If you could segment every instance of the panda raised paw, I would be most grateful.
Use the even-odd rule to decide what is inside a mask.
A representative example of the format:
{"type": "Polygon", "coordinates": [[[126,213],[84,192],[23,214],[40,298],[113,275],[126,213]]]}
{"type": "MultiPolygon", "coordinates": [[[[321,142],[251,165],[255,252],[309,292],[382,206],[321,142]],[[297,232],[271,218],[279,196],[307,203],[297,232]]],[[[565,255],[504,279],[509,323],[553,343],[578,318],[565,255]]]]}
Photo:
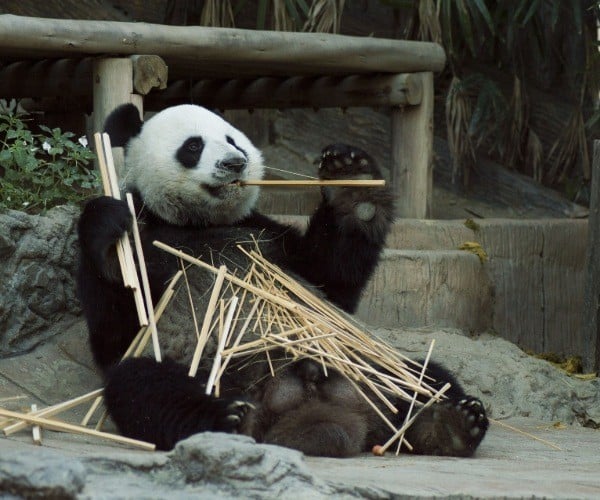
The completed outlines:
{"type": "Polygon", "coordinates": [[[323,148],[321,155],[318,160],[319,164],[319,178],[324,180],[343,179],[361,179],[365,180],[382,178],[381,172],[373,158],[367,153],[361,149],[356,147],[344,144],[332,144],[323,148]]]}
{"type": "MultiPolygon", "coordinates": [[[[344,144],[331,144],[323,149],[321,155],[318,159],[319,167],[319,178],[323,180],[366,180],[381,179],[382,175],[374,159],[367,153],[359,148],[344,144]]],[[[391,196],[387,188],[341,187],[324,186],[321,190],[324,201],[345,213],[352,214],[360,221],[369,222],[376,216],[378,206],[386,206],[386,212],[391,210],[391,196]]]]}

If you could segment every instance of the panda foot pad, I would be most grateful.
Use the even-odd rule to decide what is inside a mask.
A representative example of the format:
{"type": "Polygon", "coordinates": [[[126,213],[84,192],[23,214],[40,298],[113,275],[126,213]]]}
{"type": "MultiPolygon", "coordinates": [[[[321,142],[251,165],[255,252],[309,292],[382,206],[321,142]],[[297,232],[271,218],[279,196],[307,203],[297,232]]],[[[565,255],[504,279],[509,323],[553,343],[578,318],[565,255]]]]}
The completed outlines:
{"type": "Polygon", "coordinates": [[[484,407],[480,400],[474,397],[467,396],[458,400],[445,401],[431,406],[413,425],[413,436],[407,439],[415,446],[415,452],[422,454],[452,456],[469,456],[473,454],[485,435],[489,424],[484,407]]]}

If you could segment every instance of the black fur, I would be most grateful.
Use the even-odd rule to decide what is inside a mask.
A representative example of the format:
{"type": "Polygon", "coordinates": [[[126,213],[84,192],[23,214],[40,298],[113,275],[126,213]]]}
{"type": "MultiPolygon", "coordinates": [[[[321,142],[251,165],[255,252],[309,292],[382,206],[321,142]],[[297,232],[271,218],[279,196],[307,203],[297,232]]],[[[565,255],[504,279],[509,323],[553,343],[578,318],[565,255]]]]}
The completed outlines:
{"type": "MultiPolygon", "coordinates": [[[[118,363],[138,329],[132,293],[123,287],[114,248],[115,242],[131,225],[131,216],[124,202],[101,196],[85,205],[78,227],[81,246],[81,260],[78,279],[79,292],[88,326],[92,351],[106,378],[105,402],[113,419],[124,435],[156,443],[160,449],[171,449],[177,441],[194,433],[209,430],[249,433],[258,440],[297,448],[308,454],[349,457],[389,438],[389,430],[365,403],[344,378],[332,370],[327,378],[307,359],[281,370],[275,378],[270,377],[266,363],[261,367],[264,379],[230,368],[221,382],[221,398],[205,395],[203,382],[207,374],[201,370],[195,379],[187,376],[187,368],[168,359],[159,364],[149,359],[132,359],[118,363]]],[[[246,264],[234,244],[260,235],[261,252],[270,260],[307,283],[321,289],[327,298],[347,311],[354,311],[361,292],[376,266],[393,218],[393,199],[389,188],[336,188],[323,190],[323,199],[304,233],[255,212],[231,226],[196,225],[178,226],[169,224],[147,208],[139,195],[135,196],[153,299],[155,304],[179,265],[177,259],[157,249],[151,243],[156,239],[218,264],[237,264],[245,270],[246,264]]],[[[415,453],[472,454],[484,435],[487,422],[483,408],[465,396],[457,383],[448,403],[435,405],[415,423],[407,437],[415,446],[415,453]]],[[[379,178],[380,173],[373,159],[362,150],[344,145],[333,145],[323,150],[319,172],[321,178],[379,178]]],[[[107,128],[118,136],[114,144],[127,144],[130,137],[139,133],[138,125],[133,119],[131,107],[122,106],[107,120],[107,128]],[[126,125],[118,124],[119,119],[125,119],[126,125]]],[[[434,366],[433,377],[456,383],[446,371],[434,366]]],[[[406,402],[398,401],[400,412],[395,418],[400,423],[406,411],[406,402]]]]}
{"type": "Polygon", "coordinates": [[[190,137],[177,149],[176,157],[180,164],[187,168],[194,168],[198,163],[204,146],[204,142],[201,137],[190,137]]]}
{"type": "Polygon", "coordinates": [[[107,118],[105,124],[104,131],[109,134],[112,147],[125,147],[131,138],[139,134],[143,125],[139,115],[139,110],[132,104],[123,104],[114,110],[107,118]]]}

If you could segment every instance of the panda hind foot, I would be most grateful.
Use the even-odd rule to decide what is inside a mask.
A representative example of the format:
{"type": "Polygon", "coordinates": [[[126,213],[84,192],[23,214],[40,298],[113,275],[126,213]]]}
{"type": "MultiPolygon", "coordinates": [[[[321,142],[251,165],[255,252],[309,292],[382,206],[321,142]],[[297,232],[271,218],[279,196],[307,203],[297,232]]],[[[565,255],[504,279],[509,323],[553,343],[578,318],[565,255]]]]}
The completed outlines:
{"type": "Polygon", "coordinates": [[[255,409],[254,405],[248,401],[240,400],[218,399],[214,401],[216,413],[214,425],[214,430],[217,431],[229,433],[238,433],[243,422],[246,416],[251,410],[255,409]]]}
{"type": "Polygon", "coordinates": [[[459,399],[446,401],[435,404],[423,412],[410,428],[406,436],[408,441],[414,447],[413,452],[419,454],[467,457],[473,455],[485,435],[489,424],[484,407],[480,400],[474,397],[466,396],[459,399]]]}

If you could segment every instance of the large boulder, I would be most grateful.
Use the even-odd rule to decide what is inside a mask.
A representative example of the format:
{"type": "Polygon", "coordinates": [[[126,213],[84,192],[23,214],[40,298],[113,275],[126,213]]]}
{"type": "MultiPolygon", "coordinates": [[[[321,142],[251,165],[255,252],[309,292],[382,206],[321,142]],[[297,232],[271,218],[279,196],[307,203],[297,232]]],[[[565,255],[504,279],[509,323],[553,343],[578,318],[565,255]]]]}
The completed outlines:
{"type": "Polygon", "coordinates": [[[41,215],[32,215],[10,210],[0,214],[0,301],[0,356],[15,354],[29,349],[60,332],[80,314],[79,302],[76,296],[75,276],[78,249],[76,231],[76,222],[80,208],[73,206],[60,206],[52,209],[41,215]]]}

